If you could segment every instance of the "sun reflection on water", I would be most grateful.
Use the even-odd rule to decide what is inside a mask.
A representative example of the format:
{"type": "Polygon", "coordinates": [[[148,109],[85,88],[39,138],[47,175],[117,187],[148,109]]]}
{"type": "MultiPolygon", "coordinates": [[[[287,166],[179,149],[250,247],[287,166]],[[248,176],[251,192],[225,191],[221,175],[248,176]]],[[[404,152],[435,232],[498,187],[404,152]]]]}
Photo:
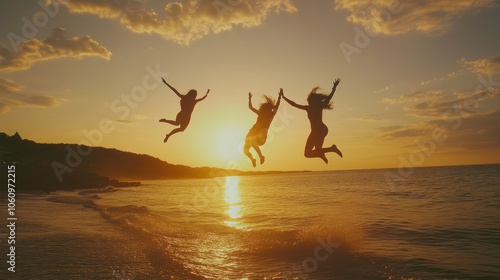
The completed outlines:
{"type": "Polygon", "coordinates": [[[239,177],[235,176],[227,177],[226,178],[225,192],[224,199],[228,206],[227,210],[224,212],[228,215],[229,219],[224,222],[227,225],[236,228],[243,228],[240,219],[243,215],[242,214],[242,206],[240,205],[241,199],[239,188],[239,177]]]}

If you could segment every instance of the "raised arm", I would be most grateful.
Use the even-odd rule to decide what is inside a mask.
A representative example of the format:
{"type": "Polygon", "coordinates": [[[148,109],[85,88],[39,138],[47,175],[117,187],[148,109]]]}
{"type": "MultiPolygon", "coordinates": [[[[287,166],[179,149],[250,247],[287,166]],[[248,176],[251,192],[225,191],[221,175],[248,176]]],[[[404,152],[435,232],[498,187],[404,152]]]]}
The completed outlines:
{"type": "Polygon", "coordinates": [[[252,99],[252,95],[250,91],[248,94],[248,103],[249,109],[253,112],[257,114],[259,113],[258,110],[253,107],[251,99],[252,99]]]}
{"type": "Polygon", "coordinates": [[[200,98],[195,100],[197,102],[203,101],[208,95],[210,91],[210,89],[208,89],[206,93],[203,97],[200,98]]]}
{"type": "Polygon", "coordinates": [[[162,78],[162,80],[173,92],[174,90],[174,94],[175,92],[177,96],[181,98],[183,97],[183,95],[179,93],[176,89],[166,82],[164,78],[162,78]]]}
{"type": "Polygon", "coordinates": [[[281,89],[280,94],[280,96],[288,103],[294,107],[299,108],[297,109],[307,110],[308,106],[304,105],[302,105],[298,104],[293,101],[289,99],[285,96],[283,91],[281,89]]]}
{"type": "Polygon", "coordinates": [[[283,92],[283,90],[284,89],[280,88],[278,100],[277,100],[276,104],[273,109],[273,113],[276,114],[278,110],[280,103],[283,92]]]}
{"type": "Polygon", "coordinates": [[[340,80],[338,77],[333,83],[333,87],[331,92],[328,96],[324,101],[325,103],[329,103],[331,100],[335,92],[337,87],[340,82],[340,80]]]}

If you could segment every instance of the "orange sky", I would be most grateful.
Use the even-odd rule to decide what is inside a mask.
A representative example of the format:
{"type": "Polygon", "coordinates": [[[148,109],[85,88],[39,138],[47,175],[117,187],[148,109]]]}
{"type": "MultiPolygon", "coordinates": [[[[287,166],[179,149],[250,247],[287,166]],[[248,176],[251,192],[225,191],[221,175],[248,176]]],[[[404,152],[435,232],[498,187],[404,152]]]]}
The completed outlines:
{"type": "Polygon", "coordinates": [[[229,167],[244,170],[326,170],[387,167],[498,163],[500,131],[499,126],[500,56],[498,52],[500,24],[498,3],[494,1],[346,1],[280,1],[140,1],[134,4],[128,1],[103,1],[98,5],[89,0],[68,0],[45,6],[35,1],[5,1],[0,4],[0,131],[12,134],[18,131],[22,137],[38,142],[90,144],[150,155],[172,163],[199,166],[229,167]],[[305,104],[308,91],[318,85],[327,94],[337,76],[342,80],[333,99],[335,110],[324,111],[323,120],[330,129],[324,145],[337,144],[346,156],[342,159],[330,153],[328,166],[320,160],[303,158],[303,148],[310,129],[306,114],[283,102],[270,129],[268,141],[263,147],[266,163],[254,169],[241,151],[245,135],[257,118],[247,107],[247,95],[251,90],[255,107],[263,101],[262,94],[275,96],[282,87],[287,96],[298,103],[305,104]],[[179,98],[159,81],[161,75],[183,94],[194,87],[201,95],[210,87],[211,96],[197,105],[187,130],[174,136],[165,145],[162,138],[174,127],[157,121],[161,118],[173,119],[179,110],[179,98]]]}

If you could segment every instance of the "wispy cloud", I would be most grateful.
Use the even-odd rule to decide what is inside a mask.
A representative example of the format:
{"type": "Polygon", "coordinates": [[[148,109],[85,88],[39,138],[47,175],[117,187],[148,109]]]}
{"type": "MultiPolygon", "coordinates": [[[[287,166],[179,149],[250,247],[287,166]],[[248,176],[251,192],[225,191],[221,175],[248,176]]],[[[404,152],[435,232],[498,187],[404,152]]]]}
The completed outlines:
{"type": "Polygon", "coordinates": [[[383,101],[390,104],[404,104],[411,103],[403,108],[409,116],[423,117],[438,118],[442,119],[453,118],[458,111],[462,116],[476,114],[482,102],[483,102],[500,98],[500,89],[496,89],[492,91],[483,90],[463,93],[456,92],[450,93],[442,90],[428,91],[420,91],[407,94],[394,98],[384,98],[383,101]]]}
{"type": "Polygon", "coordinates": [[[492,77],[500,75],[500,55],[474,60],[460,59],[461,68],[442,77],[420,83],[420,86],[425,86],[432,82],[441,81],[445,79],[456,78],[459,74],[470,73],[489,76],[492,83],[484,89],[480,88],[469,92],[453,92],[442,90],[432,90],[416,91],[396,97],[388,98],[383,98],[383,102],[390,104],[404,104],[404,109],[407,114],[411,116],[438,118],[444,119],[450,117],[450,111],[461,111],[462,114],[473,114],[477,113],[479,108],[488,101],[492,101],[500,98],[500,89],[497,82],[493,82],[492,77]]]}
{"type": "Polygon", "coordinates": [[[420,83],[420,86],[426,86],[434,83],[456,78],[464,74],[468,74],[472,73],[480,75],[493,76],[500,76],[500,55],[496,55],[490,57],[473,60],[467,60],[463,58],[458,61],[460,68],[443,76],[424,81],[420,83]]]}
{"type": "Polygon", "coordinates": [[[126,125],[133,126],[131,125],[135,125],[138,124],[134,121],[129,120],[125,119],[119,119],[112,121],[117,124],[126,125]]]}
{"type": "Polygon", "coordinates": [[[412,138],[419,138],[427,135],[431,135],[432,131],[435,129],[436,125],[432,123],[427,122],[418,123],[397,125],[382,127],[378,128],[381,133],[378,137],[385,140],[392,140],[411,137],[412,138]]]}
{"type": "Polygon", "coordinates": [[[392,98],[385,98],[384,97],[383,102],[391,104],[399,104],[413,102],[425,102],[429,100],[437,100],[435,99],[441,100],[447,94],[443,91],[439,91],[437,90],[435,91],[417,91],[392,98]]]}
{"type": "Polygon", "coordinates": [[[414,143],[426,138],[430,138],[437,129],[442,133],[441,138],[446,139],[446,146],[450,149],[456,150],[461,149],[473,150],[480,149],[491,149],[498,150],[500,142],[500,127],[498,124],[500,121],[500,110],[491,112],[483,113],[461,117],[452,121],[443,119],[411,124],[407,124],[383,127],[379,128],[380,133],[379,138],[383,140],[392,141],[397,141],[405,146],[409,143],[414,143]]]}
{"type": "Polygon", "coordinates": [[[500,55],[496,55],[491,57],[475,60],[468,61],[464,59],[462,62],[469,70],[477,74],[490,75],[500,75],[500,55]]]}
{"type": "Polygon", "coordinates": [[[91,0],[65,0],[61,3],[68,8],[71,13],[92,14],[104,19],[110,19],[115,20],[130,30],[137,33],[157,34],[168,40],[181,44],[186,45],[207,35],[232,30],[234,26],[253,27],[261,25],[270,14],[284,12],[293,14],[297,9],[290,0],[249,0],[231,1],[209,0],[190,0],[168,3],[164,9],[166,16],[162,17],[153,9],[145,6],[143,2],[134,0],[105,0],[101,1],[91,0]]]}
{"type": "Polygon", "coordinates": [[[431,83],[440,82],[450,79],[454,78],[466,72],[468,72],[463,69],[459,69],[459,70],[454,71],[443,76],[438,78],[434,78],[420,83],[420,86],[425,86],[431,84],[431,83]]]}
{"type": "Polygon", "coordinates": [[[106,59],[110,59],[111,52],[88,36],[84,36],[68,38],[65,30],[61,28],[56,28],[49,37],[44,40],[33,38],[24,42],[19,45],[17,52],[8,49],[4,47],[0,47],[0,71],[6,72],[15,71],[22,71],[31,68],[32,64],[36,62],[67,57],[80,58],[84,56],[97,56],[106,59]]]}
{"type": "Polygon", "coordinates": [[[445,120],[435,120],[431,122],[441,128],[448,128],[450,138],[446,143],[452,146],[470,150],[473,149],[493,149],[498,150],[500,147],[500,127],[498,124],[500,121],[500,110],[490,112],[480,113],[462,118],[459,124],[457,121],[452,122],[445,120]],[[457,125],[457,129],[453,129],[453,125],[457,125]]]}
{"type": "Polygon", "coordinates": [[[382,115],[376,114],[370,114],[372,115],[367,115],[359,117],[356,117],[348,118],[348,120],[361,121],[380,121],[385,119],[382,115]]]}
{"type": "Polygon", "coordinates": [[[10,79],[0,78],[0,114],[6,113],[13,110],[14,108],[23,107],[56,107],[65,102],[66,100],[62,98],[56,97],[50,95],[46,95],[33,93],[29,93],[25,92],[23,87],[10,79]]]}
{"type": "Polygon", "coordinates": [[[373,91],[373,93],[380,93],[385,92],[393,88],[395,86],[391,85],[387,85],[389,86],[386,86],[383,88],[376,90],[373,91]]]}
{"type": "Polygon", "coordinates": [[[13,81],[8,79],[0,78],[0,92],[7,94],[10,93],[19,92],[21,89],[22,91],[22,86],[21,86],[13,81]]]}
{"type": "Polygon", "coordinates": [[[451,29],[455,20],[468,12],[495,5],[495,0],[423,0],[415,1],[369,0],[359,0],[355,1],[347,0],[335,0],[335,8],[338,10],[347,10],[351,14],[346,18],[353,23],[358,24],[371,31],[388,35],[394,35],[406,33],[412,31],[416,31],[428,34],[441,34],[451,29]]]}

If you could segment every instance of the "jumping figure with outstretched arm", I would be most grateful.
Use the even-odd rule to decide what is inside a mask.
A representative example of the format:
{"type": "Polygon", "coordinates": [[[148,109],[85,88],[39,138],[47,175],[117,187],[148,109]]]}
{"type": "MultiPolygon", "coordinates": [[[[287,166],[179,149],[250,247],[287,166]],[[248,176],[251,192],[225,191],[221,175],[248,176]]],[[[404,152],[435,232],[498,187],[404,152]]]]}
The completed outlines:
{"type": "Polygon", "coordinates": [[[307,99],[309,105],[300,105],[286,97],[282,91],[280,91],[280,96],[288,103],[294,107],[306,111],[309,121],[310,121],[311,131],[306,142],[304,152],[305,157],[310,158],[317,157],[322,159],[326,163],[328,163],[328,159],[326,158],[325,154],[329,152],[335,152],[342,158],[342,153],[335,144],[327,148],[323,148],[323,144],[328,132],[328,127],[322,122],[322,113],[324,109],[332,109],[332,105],[331,100],[341,79],[336,79],[333,83],[333,87],[331,92],[329,95],[317,93],[318,87],[312,89],[307,99]]]}
{"type": "Polygon", "coordinates": [[[177,115],[175,120],[160,119],[159,122],[163,122],[180,127],[173,129],[170,133],[166,134],[164,140],[164,144],[168,140],[170,136],[177,133],[185,130],[190,122],[191,116],[195,106],[198,102],[203,101],[208,95],[211,89],[208,89],[206,93],[202,98],[196,99],[197,95],[197,91],[193,89],[189,90],[187,94],[183,95],[178,92],[174,87],[169,84],[162,78],[162,81],[181,99],[180,102],[181,110],[177,115]]]}
{"type": "Polygon", "coordinates": [[[261,146],[266,143],[267,138],[268,130],[273,119],[278,109],[280,103],[281,97],[281,91],[280,91],[278,99],[276,102],[271,98],[266,95],[264,97],[266,101],[260,104],[260,106],[258,110],[253,107],[252,102],[252,95],[250,92],[248,95],[248,105],[250,110],[256,114],[257,114],[257,118],[256,122],[249,131],[245,139],[244,150],[245,155],[251,160],[253,167],[256,167],[256,161],[250,152],[250,149],[252,146],[259,156],[261,165],[265,162],[265,157],[263,156],[259,146],[261,146]]]}

